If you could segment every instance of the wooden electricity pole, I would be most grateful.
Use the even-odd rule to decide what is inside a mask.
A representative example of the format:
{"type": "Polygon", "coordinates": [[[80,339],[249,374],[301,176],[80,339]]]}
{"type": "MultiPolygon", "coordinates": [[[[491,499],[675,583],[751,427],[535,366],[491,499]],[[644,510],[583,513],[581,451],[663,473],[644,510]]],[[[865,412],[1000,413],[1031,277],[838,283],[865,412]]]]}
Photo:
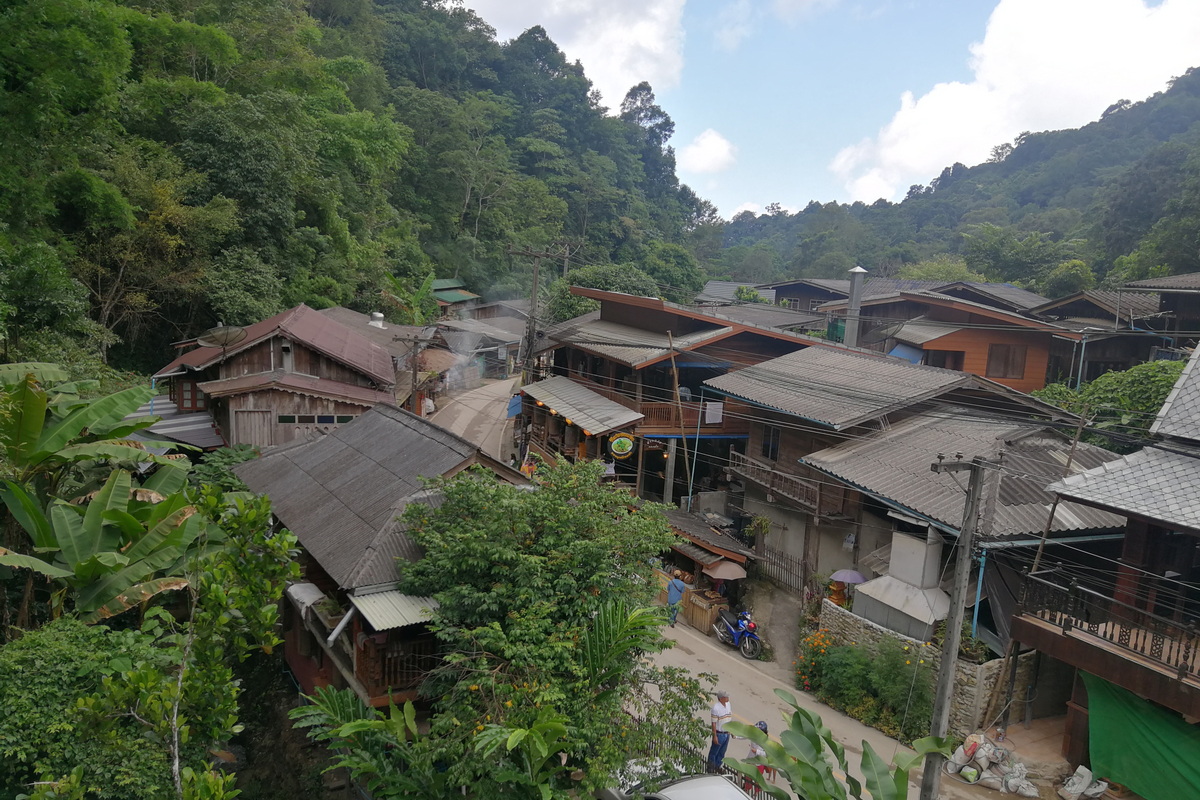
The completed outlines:
{"type": "MultiPolygon", "coordinates": [[[[985,472],[985,463],[981,457],[975,457],[970,461],[934,462],[930,469],[937,474],[970,471],[970,477],[957,546],[953,589],[947,618],[931,723],[931,736],[945,737],[948,730],[958,651],[960,646],[970,572],[974,537],[985,472]]],[[[944,757],[936,752],[926,756],[919,800],[937,800],[944,757]]]]}

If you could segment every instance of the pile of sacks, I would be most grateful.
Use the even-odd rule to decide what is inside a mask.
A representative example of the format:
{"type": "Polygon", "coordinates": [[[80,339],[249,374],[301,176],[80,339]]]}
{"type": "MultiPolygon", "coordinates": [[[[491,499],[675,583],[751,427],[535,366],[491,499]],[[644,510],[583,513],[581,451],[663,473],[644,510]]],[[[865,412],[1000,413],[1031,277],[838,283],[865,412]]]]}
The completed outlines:
{"type": "Polygon", "coordinates": [[[1093,779],[1092,772],[1085,767],[1079,766],[1076,771],[1064,784],[1057,794],[1066,800],[1082,800],[1101,797],[1109,787],[1107,782],[1093,779]]]}
{"type": "Polygon", "coordinates": [[[969,736],[947,761],[945,767],[948,773],[955,774],[968,783],[1028,798],[1038,798],[1039,791],[1027,778],[1027,770],[1023,763],[1012,761],[1011,752],[990,741],[980,732],[969,736]]]}

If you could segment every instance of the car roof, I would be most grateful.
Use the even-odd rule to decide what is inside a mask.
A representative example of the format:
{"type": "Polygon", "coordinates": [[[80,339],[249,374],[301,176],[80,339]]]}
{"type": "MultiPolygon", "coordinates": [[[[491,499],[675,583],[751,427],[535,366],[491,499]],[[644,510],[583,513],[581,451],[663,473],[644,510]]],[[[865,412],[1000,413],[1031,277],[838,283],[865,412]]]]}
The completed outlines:
{"type": "Polygon", "coordinates": [[[680,778],[647,795],[647,800],[655,799],[668,800],[747,800],[748,795],[724,777],[716,775],[701,775],[680,778]]]}

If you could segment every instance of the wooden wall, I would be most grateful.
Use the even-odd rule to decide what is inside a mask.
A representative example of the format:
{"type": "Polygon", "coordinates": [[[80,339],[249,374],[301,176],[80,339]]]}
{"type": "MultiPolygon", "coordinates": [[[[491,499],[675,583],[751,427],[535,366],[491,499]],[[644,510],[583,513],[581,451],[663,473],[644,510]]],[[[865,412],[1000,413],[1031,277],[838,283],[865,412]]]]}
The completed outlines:
{"type": "Polygon", "coordinates": [[[1027,392],[1045,387],[1049,358],[1051,334],[1014,328],[1010,330],[992,330],[962,329],[926,343],[924,350],[963,351],[964,355],[963,371],[986,377],[1020,392],[1027,392]],[[1027,347],[1024,376],[1020,378],[1006,378],[987,376],[988,351],[991,344],[1023,345],[1027,347]]]}
{"type": "Polygon", "coordinates": [[[328,431],[337,427],[339,423],[278,423],[278,415],[309,415],[342,416],[356,416],[370,409],[368,405],[271,389],[224,397],[223,430],[230,444],[245,443],[263,447],[282,444],[316,431],[328,431]]]}

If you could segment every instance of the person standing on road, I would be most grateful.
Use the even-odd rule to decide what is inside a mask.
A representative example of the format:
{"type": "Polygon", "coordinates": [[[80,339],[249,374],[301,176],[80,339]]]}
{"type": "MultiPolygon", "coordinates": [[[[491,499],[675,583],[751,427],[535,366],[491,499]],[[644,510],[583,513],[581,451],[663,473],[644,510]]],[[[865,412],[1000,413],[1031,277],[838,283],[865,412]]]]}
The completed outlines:
{"type": "Polygon", "coordinates": [[[669,617],[670,627],[675,628],[677,619],[681,606],[681,601],[687,586],[681,579],[681,571],[676,569],[671,580],[667,585],[667,601],[669,609],[669,617]]]}
{"type": "Polygon", "coordinates": [[[717,702],[712,706],[711,715],[712,743],[707,760],[709,772],[718,773],[723,763],[731,736],[723,730],[732,717],[731,706],[728,693],[723,690],[718,690],[716,694],[717,702]]]}

